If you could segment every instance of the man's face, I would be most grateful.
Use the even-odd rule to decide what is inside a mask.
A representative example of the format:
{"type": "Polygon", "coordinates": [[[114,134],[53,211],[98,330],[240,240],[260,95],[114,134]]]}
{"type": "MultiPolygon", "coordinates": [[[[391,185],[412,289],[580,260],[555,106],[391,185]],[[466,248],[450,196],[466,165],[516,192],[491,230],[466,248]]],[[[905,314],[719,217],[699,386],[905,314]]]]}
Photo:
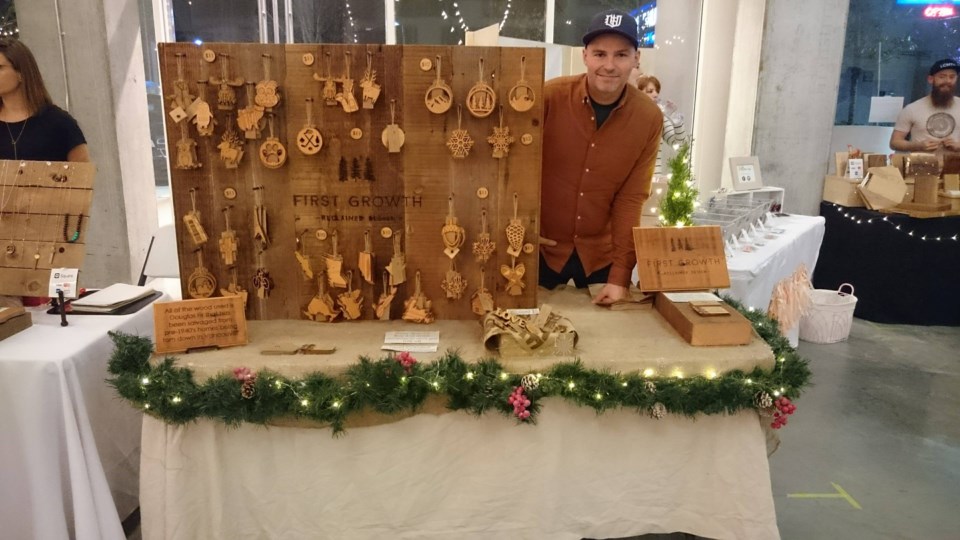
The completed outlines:
{"type": "Polygon", "coordinates": [[[928,77],[928,81],[931,85],[931,94],[936,95],[942,98],[946,98],[954,95],[956,89],[958,76],[957,72],[952,69],[944,69],[928,77]]]}
{"type": "Polygon", "coordinates": [[[620,35],[609,33],[597,36],[586,46],[583,52],[583,58],[587,73],[587,80],[590,97],[595,101],[601,104],[607,104],[612,103],[618,99],[627,83],[632,69],[638,64],[638,54],[637,50],[630,41],[620,35]]]}

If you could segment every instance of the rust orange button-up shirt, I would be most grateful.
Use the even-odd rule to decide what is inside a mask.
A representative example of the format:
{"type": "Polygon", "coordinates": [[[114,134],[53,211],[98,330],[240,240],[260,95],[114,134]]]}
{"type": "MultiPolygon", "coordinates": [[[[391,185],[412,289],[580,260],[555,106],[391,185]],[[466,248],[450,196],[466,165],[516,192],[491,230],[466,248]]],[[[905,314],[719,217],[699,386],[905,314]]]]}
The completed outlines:
{"type": "Polygon", "coordinates": [[[636,261],[632,231],[639,223],[642,206],[648,197],[662,129],[662,113],[654,102],[629,84],[621,100],[600,128],[596,127],[595,113],[588,99],[586,75],[550,79],[544,86],[544,113],[541,200],[541,237],[557,241],[557,246],[539,246],[548,266],[559,273],[575,248],[588,275],[612,263],[608,283],[628,286],[636,261]]]}

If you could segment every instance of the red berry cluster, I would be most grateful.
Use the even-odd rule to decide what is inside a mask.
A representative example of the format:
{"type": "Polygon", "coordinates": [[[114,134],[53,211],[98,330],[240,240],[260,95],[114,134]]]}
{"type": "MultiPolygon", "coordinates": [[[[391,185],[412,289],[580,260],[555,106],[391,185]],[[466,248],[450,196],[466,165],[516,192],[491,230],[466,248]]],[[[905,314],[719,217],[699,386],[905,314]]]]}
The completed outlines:
{"type": "Polygon", "coordinates": [[[242,383],[241,390],[241,396],[246,399],[250,399],[254,396],[255,389],[256,373],[245,367],[238,367],[233,370],[233,374],[236,380],[240,381],[242,383]]]}
{"type": "Polygon", "coordinates": [[[774,403],[775,410],[774,415],[774,419],[770,426],[774,429],[779,429],[787,424],[787,417],[795,412],[796,408],[786,396],[778,398],[774,403]]]}
{"type": "Polygon", "coordinates": [[[403,351],[396,356],[396,360],[401,364],[407,374],[411,373],[413,366],[418,362],[408,351],[403,351]]]}
{"type": "Polygon", "coordinates": [[[531,403],[531,402],[524,393],[524,389],[522,385],[516,387],[511,395],[509,396],[508,401],[513,407],[513,411],[514,415],[521,420],[526,420],[530,415],[530,411],[527,410],[531,403]]]}

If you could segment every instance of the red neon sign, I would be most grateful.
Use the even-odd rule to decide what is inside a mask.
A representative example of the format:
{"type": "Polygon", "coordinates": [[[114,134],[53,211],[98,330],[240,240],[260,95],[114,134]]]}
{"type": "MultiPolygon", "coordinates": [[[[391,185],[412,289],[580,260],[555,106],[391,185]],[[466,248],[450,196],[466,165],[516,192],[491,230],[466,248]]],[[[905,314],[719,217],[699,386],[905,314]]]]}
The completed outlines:
{"type": "Polygon", "coordinates": [[[957,16],[956,8],[953,6],[941,6],[931,5],[924,8],[923,14],[925,18],[947,18],[957,16]]]}

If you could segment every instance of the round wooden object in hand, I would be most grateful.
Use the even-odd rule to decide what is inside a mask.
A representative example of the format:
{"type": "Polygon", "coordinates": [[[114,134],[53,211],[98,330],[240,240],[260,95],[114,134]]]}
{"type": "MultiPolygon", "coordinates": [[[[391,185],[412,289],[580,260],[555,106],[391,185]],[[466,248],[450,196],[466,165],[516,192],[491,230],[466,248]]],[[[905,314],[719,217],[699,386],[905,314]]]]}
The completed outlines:
{"type": "Polygon", "coordinates": [[[323,140],[320,131],[314,127],[305,127],[298,132],[297,139],[297,148],[305,155],[313,155],[319,152],[323,145],[323,140]]]}
{"type": "Polygon", "coordinates": [[[470,90],[467,97],[467,110],[475,117],[480,118],[484,118],[490,115],[496,107],[496,94],[492,87],[482,82],[477,82],[470,90]]]}
{"type": "Polygon", "coordinates": [[[510,91],[508,95],[508,100],[512,108],[519,112],[525,112],[530,110],[535,105],[535,95],[532,87],[525,82],[521,81],[516,84],[510,91]]]}
{"type": "Polygon", "coordinates": [[[363,131],[359,128],[352,128],[349,133],[351,138],[355,140],[359,140],[363,135],[363,131]]]}
{"type": "Polygon", "coordinates": [[[427,90],[425,94],[425,104],[428,110],[435,114],[443,114],[451,108],[453,101],[453,96],[452,89],[446,83],[441,80],[433,83],[427,90]]]}
{"type": "Polygon", "coordinates": [[[272,169],[278,169],[284,165],[287,158],[287,152],[280,140],[269,136],[265,142],[261,144],[258,154],[261,163],[266,167],[272,169]]]}

